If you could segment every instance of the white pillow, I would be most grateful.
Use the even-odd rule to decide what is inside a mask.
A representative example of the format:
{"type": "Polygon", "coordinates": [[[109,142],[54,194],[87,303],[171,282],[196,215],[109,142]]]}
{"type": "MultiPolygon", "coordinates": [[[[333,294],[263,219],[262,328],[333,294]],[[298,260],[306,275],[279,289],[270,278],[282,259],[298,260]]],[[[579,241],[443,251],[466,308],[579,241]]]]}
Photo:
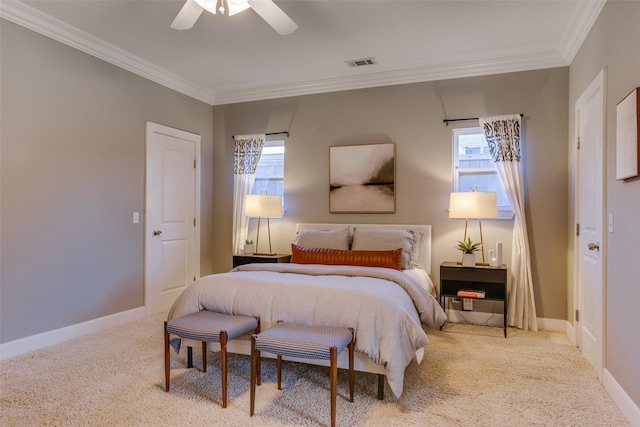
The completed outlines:
{"type": "Polygon", "coordinates": [[[351,250],[390,250],[399,248],[403,249],[402,269],[406,270],[418,267],[418,253],[420,233],[412,230],[375,229],[361,228],[356,228],[353,236],[353,240],[351,250]]]}
{"type": "Polygon", "coordinates": [[[310,248],[339,249],[344,250],[349,250],[349,239],[350,235],[348,227],[332,230],[302,230],[297,233],[294,243],[298,246],[310,248]]]}

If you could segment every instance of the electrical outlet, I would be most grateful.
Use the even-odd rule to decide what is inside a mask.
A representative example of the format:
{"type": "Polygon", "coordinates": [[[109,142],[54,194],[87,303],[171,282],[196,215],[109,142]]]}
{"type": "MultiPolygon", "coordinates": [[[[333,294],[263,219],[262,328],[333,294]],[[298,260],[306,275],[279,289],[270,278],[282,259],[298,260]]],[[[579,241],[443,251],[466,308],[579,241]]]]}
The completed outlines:
{"type": "Polygon", "coordinates": [[[463,298],[463,310],[465,311],[469,311],[473,310],[473,299],[469,298],[463,298]]]}

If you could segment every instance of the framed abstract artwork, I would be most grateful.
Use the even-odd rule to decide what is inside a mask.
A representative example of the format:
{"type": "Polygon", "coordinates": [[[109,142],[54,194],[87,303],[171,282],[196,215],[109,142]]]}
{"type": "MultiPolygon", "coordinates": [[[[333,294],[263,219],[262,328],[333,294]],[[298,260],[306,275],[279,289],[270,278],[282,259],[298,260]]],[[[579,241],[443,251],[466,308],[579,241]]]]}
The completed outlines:
{"type": "Polygon", "coordinates": [[[330,213],[395,213],[395,142],[363,145],[337,146],[330,147],[329,194],[330,213]]]}
{"type": "Polygon", "coordinates": [[[616,113],[616,180],[628,180],[637,177],[640,173],[640,159],[638,156],[640,129],[640,88],[636,88],[621,101],[617,104],[616,113]]]}

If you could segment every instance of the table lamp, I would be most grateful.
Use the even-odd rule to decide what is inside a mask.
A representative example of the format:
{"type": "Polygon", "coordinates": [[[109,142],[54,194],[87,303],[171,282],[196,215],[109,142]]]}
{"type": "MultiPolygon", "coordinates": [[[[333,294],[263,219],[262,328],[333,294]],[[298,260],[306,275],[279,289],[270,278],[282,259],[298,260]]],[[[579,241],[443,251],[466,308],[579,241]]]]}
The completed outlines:
{"type": "Polygon", "coordinates": [[[471,191],[467,192],[458,192],[450,193],[449,214],[449,218],[460,219],[465,219],[464,242],[467,238],[468,218],[478,219],[480,232],[480,236],[482,251],[482,265],[486,265],[483,238],[481,219],[486,218],[498,218],[497,197],[497,193],[493,192],[486,192],[471,191]]]}
{"type": "Polygon", "coordinates": [[[259,195],[245,195],[245,201],[244,212],[246,217],[258,217],[258,221],[256,241],[256,255],[273,255],[271,242],[269,217],[280,217],[283,215],[282,206],[282,197],[278,195],[273,195],[261,194],[259,195]],[[259,253],[259,246],[260,223],[262,217],[267,217],[269,248],[269,253],[259,253]]]}

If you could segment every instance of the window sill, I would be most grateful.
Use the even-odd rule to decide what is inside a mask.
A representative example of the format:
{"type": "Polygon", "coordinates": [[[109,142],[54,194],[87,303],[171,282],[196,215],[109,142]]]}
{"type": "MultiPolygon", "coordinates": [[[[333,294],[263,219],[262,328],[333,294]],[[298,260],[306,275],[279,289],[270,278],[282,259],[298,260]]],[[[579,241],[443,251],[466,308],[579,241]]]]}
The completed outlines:
{"type": "Polygon", "coordinates": [[[515,214],[512,210],[499,210],[497,219],[509,219],[509,220],[514,218],[515,214]]]}

